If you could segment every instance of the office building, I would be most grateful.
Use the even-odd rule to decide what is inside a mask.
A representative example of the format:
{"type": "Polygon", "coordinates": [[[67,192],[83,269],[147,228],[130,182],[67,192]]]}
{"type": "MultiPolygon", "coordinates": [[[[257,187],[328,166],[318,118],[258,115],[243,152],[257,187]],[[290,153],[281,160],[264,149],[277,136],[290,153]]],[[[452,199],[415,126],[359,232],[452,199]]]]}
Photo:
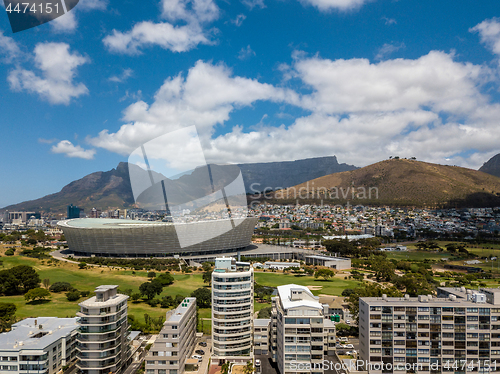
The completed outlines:
{"type": "Polygon", "coordinates": [[[463,288],[438,288],[438,297],[423,295],[416,297],[388,297],[384,295],[377,297],[359,298],[360,360],[371,363],[370,373],[400,373],[407,372],[430,373],[478,371],[483,373],[489,367],[494,371],[500,371],[500,289],[467,290],[463,288]]]}
{"type": "Polygon", "coordinates": [[[117,285],[104,285],[96,288],[94,296],[80,303],[80,312],[76,314],[79,318],[78,349],[78,359],[77,366],[83,374],[96,374],[121,373],[130,357],[130,349],[128,339],[127,302],[128,296],[117,293],[117,285]]]}
{"type": "Polygon", "coordinates": [[[76,338],[78,325],[76,318],[38,317],[40,318],[28,318],[14,324],[10,332],[0,334],[0,373],[25,373],[52,374],[56,373],[76,359],[76,338]]]}
{"type": "Polygon", "coordinates": [[[77,206],[73,206],[72,204],[67,206],[67,219],[74,219],[86,217],[84,215],[84,209],[77,206]]]}
{"type": "Polygon", "coordinates": [[[280,374],[295,373],[324,373],[323,363],[325,350],[328,351],[329,333],[333,338],[333,351],[334,347],[335,327],[333,323],[324,317],[324,306],[319,302],[319,298],[313,295],[307,287],[293,284],[278,286],[278,295],[272,299],[272,325],[271,339],[272,357],[277,366],[280,374]]]}
{"type": "Polygon", "coordinates": [[[184,373],[186,364],[186,359],[190,358],[195,346],[196,330],[196,298],[186,298],[177,308],[167,313],[165,322],[154,344],[151,348],[146,357],[146,374],[180,374],[184,373]]]}
{"type": "Polygon", "coordinates": [[[247,262],[237,262],[233,257],[224,257],[215,259],[215,266],[212,277],[212,362],[221,364],[226,361],[237,362],[247,362],[253,358],[252,342],[253,300],[253,268],[247,262]]]}

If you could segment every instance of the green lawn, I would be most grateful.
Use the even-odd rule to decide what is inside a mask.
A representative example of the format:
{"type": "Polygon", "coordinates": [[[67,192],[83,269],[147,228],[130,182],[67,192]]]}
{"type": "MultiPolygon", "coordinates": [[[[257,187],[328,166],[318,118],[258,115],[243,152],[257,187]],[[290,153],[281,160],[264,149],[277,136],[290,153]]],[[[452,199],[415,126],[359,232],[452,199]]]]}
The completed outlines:
{"type": "Polygon", "coordinates": [[[267,272],[255,272],[255,281],[259,284],[266,286],[276,287],[281,285],[292,284],[307,286],[318,286],[323,287],[319,290],[311,290],[314,295],[324,294],[340,296],[343,290],[347,288],[354,288],[360,284],[359,282],[352,280],[346,280],[335,277],[327,281],[320,279],[316,279],[311,276],[296,276],[292,274],[275,273],[267,272]]]}
{"type": "MultiPolygon", "coordinates": [[[[76,264],[61,262],[49,264],[47,260],[40,260],[17,256],[1,257],[3,269],[7,269],[18,265],[26,265],[33,266],[39,274],[42,280],[48,278],[51,284],[58,282],[69,282],[76,288],[82,291],[86,290],[92,293],[97,286],[105,284],[116,284],[123,290],[128,288],[137,293],[140,285],[148,280],[147,272],[127,270],[117,268],[113,269],[105,267],[90,267],[86,269],[79,269],[76,264]]],[[[17,307],[16,318],[51,316],[60,317],[72,317],[79,310],[78,302],[68,302],[64,293],[52,293],[50,301],[36,304],[26,302],[23,296],[6,296],[0,297],[0,302],[14,302],[17,307]]],[[[340,295],[345,288],[355,288],[360,282],[335,278],[328,281],[318,280],[310,276],[304,276],[298,277],[291,274],[257,272],[254,279],[260,284],[275,287],[281,285],[292,283],[306,286],[310,285],[321,286],[321,289],[311,291],[316,295],[321,294],[340,295]]],[[[172,274],[175,280],[173,284],[165,288],[159,298],[169,295],[173,297],[177,295],[188,296],[197,288],[206,287],[202,280],[202,274],[184,274],[176,272],[172,274]]],[[[152,317],[164,316],[168,309],[164,309],[160,307],[151,307],[143,302],[137,303],[129,302],[129,314],[134,316],[138,320],[144,323],[144,314],[148,314],[152,317]]],[[[210,318],[210,309],[200,309],[200,318],[210,318]]],[[[207,319],[203,324],[204,333],[210,333],[211,325],[207,319]]],[[[271,304],[268,303],[255,303],[255,312],[271,304]]],[[[78,301],[84,301],[83,297],[78,301]]]]}
{"type": "Polygon", "coordinates": [[[398,252],[386,252],[388,260],[395,259],[399,261],[401,260],[422,261],[427,260],[425,259],[432,260],[440,260],[444,258],[449,258],[454,256],[448,252],[438,252],[422,251],[414,250],[416,251],[398,252]]]}
{"type": "MultiPolygon", "coordinates": [[[[137,293],[140,285],[148,280],[146,271],[133,272],[132,270],[112,269],[105,267],[91,267],[81,270],[74,264],[59,262],[55,265],[49,265],[47,260],[43,261],[19,256],[1,257],[3,264],[2,269],[6,269],[19,265],[26,265],[33,266],[42,279],[49,278],[51,284],[58,282],[68,282],[76,288],[82,291],[86,290],[92,293],[97,286],[105,284],[118,284],[121,290],[130,289],[137,293]]],[[[50,301],[40,304],[34,304],[26,303],[23,296],[0,296],[0,302],[13,302],[17,305],[16,317],[21,318],[41,316],[72,317],[79,310],[78,302],[68,302],[64,293],[52,293],[50,301]]],[[[159,298],[169,295],[173,297],[177,295],[188,296],[197,288],[207,286],[203,283],[201,274],[183,274],[174,273],[175,283],[165,288],[159,298]]],[[[129,314],[144,323],[144,313],[154,317],[164,316],[167,310],[159,307],[152,307],[142,302],[137,304],[129,302],[129,314]]],[[[80,301],[85,300],[81,297],[80,301]]]]}

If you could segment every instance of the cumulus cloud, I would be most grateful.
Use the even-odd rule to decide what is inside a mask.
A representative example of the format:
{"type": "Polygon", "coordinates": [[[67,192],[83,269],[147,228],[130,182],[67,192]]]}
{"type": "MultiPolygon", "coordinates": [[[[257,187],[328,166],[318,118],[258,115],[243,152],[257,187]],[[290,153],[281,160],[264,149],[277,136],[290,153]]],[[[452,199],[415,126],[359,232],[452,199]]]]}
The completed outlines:
{"type": "Polygon", "coordinates": [[[355,9],[359,8],[367,2],[367,0],[300,0],[300,2],[306,5],[311,5],[315,7],[321,11],[329,11],[333,10],[346,11],[355,9]]]}
{"type": "Polygon", "coordinates": [[[132,55],[136,55],[140,54],[142,48],[156,45],[173,52],[185,52],[194,48],[199,44],[211,44],[209,39],[198,25],[194,25],[174,26],[169,23],[156,23],[145,21],[135,25],[129,32],[123,33],[113,29],[113,34],[106,36],[103,40],[105,46],[112,52],[132,55]]]}
{"type": "Polygon", "coordinates": [[[87,139],[92,145],[122,154],[127,154],[141,144],[160,135],[188,126],[195,125],[203,138],[208,139],[212,133],[215,125],[222,124],[229,119],[230,113],[235,109],[251,105],[257,101],[267,101],[280,102],[297,101],[297,95],[292,92],[250,79],[241,77],[233,77],[231,70],[222,64],[215,65],[199,61],[189,71],[185,78],[181,74],[167,79],[155,95],[155,101],[150,105],[143,101],[138,101],[125,109],[123,119],[128,123],[124,125],[115,133],[111,133],[107,130],[103,130],[97,137],[87,139]]]}
{"type": "Polygon", "coordinates": [[[14,40],[14,39],[3,35],[3,31],[0,30],[0,55],[5,63],[10,63],[21,56],[22,54],[20,49],[14,40]]]}
{"type": "Polygon", "coordinates": [[[69,45],[65,43],[38,43],[34,50],[34,55],[35,66],[41,71],[41,77],[34,71],[24,69],[19,67],[9,73],[8,80],[11,89],[18,91],[24,90],[36,94],[53,104],[63,104],[68,105],[72,99],[89,93],[87,87],[82,83],[74,83],[77,68],[82,65],[89,62],[88,58],[69,51],[69,45]]]}
{"type": "Polygon", "coordinates": [[[362,166],[396,155],[434,162],[460,165],[477,168],[498,149],[500,142],[500,129],[497,124],[500,113],[500,106],[484,93],[483,86],[485,82],[496,83],[487,67],[457,61],[452,53],[433,51],[416,59],[396,59],[372,63],[368,59],[331,60],[294,52],[294,63],[286,68],[286,73],[303,85],[301,93],[232,74],[231,70],[224,65],[198,61],[188,72],[166,79],[156,94],[152,103],[139,100],[125,108],[123,115],[124,123],[117,132],[104,130],[96,136],[86,139],[94,146],[126,155],[140,145],[156,137],[183,127],[195,125],[200,135],[207,161],[225,163],[277,161],[336,154],[340,161],[362,166]],[[275,116],[267,107],[265,121],[236,126],[214,137],[216,127],[226,124],[236,110],[253,105],[260,101],[278,103],[275,116]],[[274,124],[287,105],[295,107],[291,125],[274,124]]]}
{"type": "Polygon", "coordinates": [[[482,22],[469,30],[472,32],[476,32],[479,33],[482,43],[486,44],[489,49],[495,54],[500,55],[500,19],[494,18],[482,22]]]}
{"type": "Polygon", "coordinates": [[[242,3],[249,7],[250,9],[251,10],[256,7],[261,9],[266,8],[266,5],[265,5],[263,0],[242,0],[242,3]]]}
{"type": "Polygon", "coordinates": [[[96,151],[95,149],[89,149],[85,150],[79,145],[76,146],[67,140],[62,140],[58,144],[51,147],[51,152],[58,154],[64,154],[68,157],[75,158],[80,158],[89,160],[94,158],[96,151]]]}
{"type": "Polygon", "coordinates": [[[155,45],[173,52],[185,52],[190,50],[201,44],[211,44],[212,30],[207,30],[206,25],[219,17],[219,9],[212,0],[162,0],[162,16],[170,22],[164,22],[156,23],[149,21],[145,21],[135,24],[130,31],[124,32],[113,30],[112,34],[105,37],[103,40],[104,45],[112,52],[133,55],[137,55],[141,53],[141,49],[155,45]],[[184,23],[180,25],[173,24],[179,22],[184,23]]]}

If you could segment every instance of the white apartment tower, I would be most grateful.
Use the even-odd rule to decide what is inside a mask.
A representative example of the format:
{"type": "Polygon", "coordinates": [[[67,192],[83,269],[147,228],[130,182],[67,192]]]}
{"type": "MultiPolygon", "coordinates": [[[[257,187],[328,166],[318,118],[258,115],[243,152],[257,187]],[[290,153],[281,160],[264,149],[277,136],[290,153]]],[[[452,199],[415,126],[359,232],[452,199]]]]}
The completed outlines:
{"type": "Polygon", "coordinates": [[[79,319],[78,348],[78,359],[77,366],[82,374],[105,374],[122,372],[130,355],[128,339],[127,302],[128,296],[117,293],[117,285],[104,285],[96,288],[96,295],[78,304],[81,308],[77,315],[79,319]]]}
{"type": "Polygon", "coordinates": [[[146,374],[183,374],[186,366],[186,359],[190,357],[195,347],[196,329],[196,298],[187,298],[175,309],[167,312],[166,319],[158,337],[146,356],[146,374]]]}
{"type": "Polygon", "coordinates": [[[324,354],[328,349],[329,334],[333,337],[335,333],[333,323],[329,320],[324,318],[324,306],[319,302],[319,298],[313,295],[307,287],[293,284],[278,286],[278,296],[273,298],[273,307],[271,325],[272,329],[271,336],[271,345],[273,360],[277,365],[280,374],[290,374],[301,373],[322,374],[324,370],[324,354]]]}
{"type": "Polygon", "coordinates": [[[253,304],[253,268],[247,262],[237,262],[234,258],[228,257],[216,258],[215,265],[212,277],[212,361],[219,364],[226,361],[237,362],[247,362],[253,358],[252,342],[253,316],[254,311],[253,304]]]}

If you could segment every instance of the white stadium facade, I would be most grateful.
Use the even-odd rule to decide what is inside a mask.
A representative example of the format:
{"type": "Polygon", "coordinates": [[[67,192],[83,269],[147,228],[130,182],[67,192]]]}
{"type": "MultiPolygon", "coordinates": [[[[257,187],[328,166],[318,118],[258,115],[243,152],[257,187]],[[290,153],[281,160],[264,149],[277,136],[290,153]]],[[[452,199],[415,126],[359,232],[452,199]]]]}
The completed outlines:
{"type": "Polygon", "coordinates": [[[63,231],[70,249],[75,255],[86,256],[131,257],[150,257],[195,256],[232,252],[244,249],[250,245],[253,232],[258,219],[258,217],[232,218],[233,229],[226,231],[220,228],[227,227],[229,219],[212,220],[175,224],[169,222],[143,221],[94,218],[71,219],[57,223],[63,231]],[[184,238],[189,237],[194,244],[181,246],[178,234],[184,238]]]}

